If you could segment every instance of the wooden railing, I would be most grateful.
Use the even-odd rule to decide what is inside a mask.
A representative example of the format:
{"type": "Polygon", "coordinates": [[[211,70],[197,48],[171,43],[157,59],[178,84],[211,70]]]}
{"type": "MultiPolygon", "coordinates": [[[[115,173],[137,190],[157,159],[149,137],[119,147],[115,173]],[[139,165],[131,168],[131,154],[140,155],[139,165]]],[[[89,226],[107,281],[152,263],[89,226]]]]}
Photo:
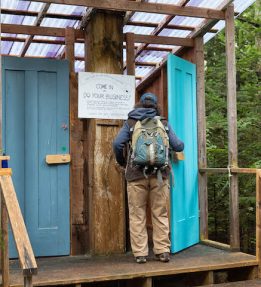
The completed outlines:
{"type": "MultiPolygon", "coordinates": [[[[259,278],[261,278],[261,220],[261,169],[249,168],[200,168],[199,171],[202,174],[206,173],[209,174],[214,174],[227,173],[232,175],[237,174],[251,174],[256,175],[256,256],[259,266],[259,278]]],[[[233,221],[239,222],[239,215],[238,206],[230,206],[233,205],[238,204],[238,194],[233,195],[236,200],[234,202],[230,200],[229,206],[230,210],[237,210],[237,212],[233,214],[230,213],[230,222],[233,222],[230,225],[230,233],[234,233],[233,228],[234,228],[233,221]]],[[[218,242],[209,240],[208,238],[201,237],[201,241],[206,244],[223,249],[233,250],[230,244],[225,244],[218,242]]],[[[201,218],[201,221],[204,221],[204,225],[206,225],[205,222],[207,222],[207,218],[201,218]]],[[[232,195],[230,193],[230,198],[232,195]]]]}
{"type": "MultiPolygon", "coordinates": [[[[37,265],[27,232],[26,228],[20,208],[16,195],[11,176],[12,170],[8,168],[0,168],[0,178],[1,200],[1,221],[2,243],[1,261],[2,269],[2,287],[9,287],[9,263],[8,240],[8,217],[9,219],[15,242],[21,267],[23,271],[24,281],[24,286],[29,287],[33,286],[32,283],[32,276],[37,274],[37,265]]],[[[0,160],[4,159],[0,156],[0,160]]]]}

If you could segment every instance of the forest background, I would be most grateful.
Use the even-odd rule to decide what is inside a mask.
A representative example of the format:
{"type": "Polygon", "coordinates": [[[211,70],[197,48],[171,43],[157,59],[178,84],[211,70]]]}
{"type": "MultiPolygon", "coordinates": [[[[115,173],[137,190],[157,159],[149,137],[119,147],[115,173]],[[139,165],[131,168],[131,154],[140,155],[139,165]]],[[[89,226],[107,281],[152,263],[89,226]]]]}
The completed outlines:
{"type": "MultiPolygon", "coordinates": [[[[236,34],[237,94],[238,132],[238,153],[239,167],[246,167],[261,168],[261,90],[260,86],[261,70],[261,0],[257,0],[253,5],[237,18],[236,23],[236,34]]],[[[205,49],[206,93],[207,137],[207,151],[208,167],[228,167],[228,145],[227,136],[228,132],[227,119],[226,84],[226,73],[225,34],[224,30],[206,44],[205,49]]],[[[228,174],[208,176],[209,208],[209,238],[220,242],[229,243],[229,185],[228,174]]],[[[240,232],[241,246],[241,250],[253,254],[255,253],[255,192],[256,188],[255,175],[239,175],[239,184],[240,232]]]]}

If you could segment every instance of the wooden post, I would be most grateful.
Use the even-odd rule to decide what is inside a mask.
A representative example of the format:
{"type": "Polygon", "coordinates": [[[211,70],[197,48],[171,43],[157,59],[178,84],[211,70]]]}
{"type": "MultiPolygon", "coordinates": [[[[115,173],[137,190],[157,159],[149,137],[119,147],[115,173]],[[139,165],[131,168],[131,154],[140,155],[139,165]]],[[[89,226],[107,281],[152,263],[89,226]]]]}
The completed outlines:
{"type": "MultiPolygon", "coordinates": [[[[229,5],[225,13],[226,30],[226,55],[227,77],[227,103],[228,125],[228,157],[229,167],[237,167],[238,163],[237,132],[237,115],[236,92],[236,74],[235,51],[235,35],[234,12],[234,5],[229,5]]],[[[235,173],[230,176],[230,244],[232,250],[240,250],[239,222],[238,182],[238,177],[235,173]]]]}
{"type": "Polygon", "coordinates": [[[126,64],[127,74],[130,75],[135,75],[135,46],[134,37],[134,33],[126,33],[126,64]]]}
{"type": "Polygon", "coordinates": [[[258,169],[256,173],[256,255],[258,263],[258,278],[261,278],[261,169],[258,169]]]}
{"type": "Polygon", "coordinates": [[[25,276],[24,279],[24,287],[32,287],[33,286],[32,281],[32,276],[25,276]]]}
{"type": "MultiPolygon", "coordinates": [[[[126,65],[127,75],[134,75],[135,77],[135,48],[134,33],[126,33],[126,65]]],[[[135,103],[137,103],[139,99],[138,96],[137,92],[136,91],[135,98],[135,103]]]]}
{"type": "Polygon", "coordinates": [[[2,235],[1,254],[2,276],[2,287],[8,287],[9,285],[9,254],[8,235],[8,215],[2,192],[1,193],[1,231],[2,235]]]}
{"type": "Polygon", "coordinates": [[[70,191],[71,231],[71,255],[84,254],[87,252],[88,248],[87,244],[88,240],[87,232],[86,201],[86,188],[84,191],[84,184],[83,180],[84,166],[87,163],[84,161],[83,150],[83,122],[78,117],[78,81],[74,66],[75,62],[75,53],[74,49],[75,41],[75,31],[72,27],[65,30],[65,40],[66,44],[65,53],[66,58],[69,62],[70,76],[69,88],[70,102],[70,152],[71,156],[70,173],[70,191]]]}
{"type": "MultiPolygon", "coordinates": [[[[108,120],[93,120],[85,121],[86,138],[89,140],[85,142],[84,151],[88,164],[87,171],[84,175],[88,189],[89,203],[89,221],[90,251],[94,254],[102,254],[121,253],[125,251],[125,191],[124,193],[125,183],[123,174],[120,174],[115,164],[115,160],[112,148],[112,143],[122,125],[122,121],[108,120]]],[[[122,74],[123,70],[123,59],[122,55],[123,41],[123,13],[96,10],[91,13],[90,18],[86,28],[86,54],[89,60],[85,63],[87,72],[95,72],[117,74],[122,74]]]]}
{"type": "Polygon", "coordinates": [[[74,66],[75,56],[74,51],[75,37],[75,33],[73,28],[66,28],[65,31],[65,56],[66,58],[69,62],[69,70],[70,72],[74,72],[74,66]]]}
{"type": "MultiPolygon", "coordinates": [[[[197,68],[197,106],[198,128],[198,162],[199,168],[207,168],[206,140],[206,123],[205,100],[205,82],[204,59],[204,46],[203,37],[196,37],[195,40],[195,60],[197,68]]],[[[200,215],[200,236],[202,240],[207,239],[208,237],[208,202],[207,179],[207,173],[199,173],[199,193],[200,215]]]]}

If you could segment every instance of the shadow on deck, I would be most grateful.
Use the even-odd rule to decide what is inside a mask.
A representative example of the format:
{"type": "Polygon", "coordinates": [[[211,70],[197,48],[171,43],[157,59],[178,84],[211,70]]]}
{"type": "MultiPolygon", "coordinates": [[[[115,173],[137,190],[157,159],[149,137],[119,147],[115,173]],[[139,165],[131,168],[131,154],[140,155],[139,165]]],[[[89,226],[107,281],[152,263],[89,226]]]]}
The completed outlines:
{"type": "MultiPolygon", "coordinates": [[[[39,267],[38,275],[33,278],[33,286],[52,286],[56,285],[85,286],[131,286],[135,287],[144,286],[170,286],[174,287],[191,286],[201,286],[216,283],[222,283],[228,281],[232,281],[254,279],[257,277],[257,262],[255,256],[250,255],[239,252],[230,252],[199,244],[172,256],[169,263],[156,262],[151,256],[146,264],[138,264],[134,262],[133,256],[129,254],[103,257],[78,256],[62,257],[40,258],[36,261],[39,267]]],[[[23,286],[21,271],[16,260],[10,262],[10,286],[23,286]]]]}

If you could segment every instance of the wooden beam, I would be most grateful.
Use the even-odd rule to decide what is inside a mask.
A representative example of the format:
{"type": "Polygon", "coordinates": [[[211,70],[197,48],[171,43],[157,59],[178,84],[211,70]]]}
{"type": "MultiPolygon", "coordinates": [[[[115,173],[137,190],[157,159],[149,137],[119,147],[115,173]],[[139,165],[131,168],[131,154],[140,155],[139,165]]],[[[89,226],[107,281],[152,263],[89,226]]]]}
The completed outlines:
{"type": "MultiPolygon", "coordinates": [[[[61,37],[65,37],[65,28],[55,28],[39,26],[20,25],[14,24],[1,24],[1,32],[4,33],[17,34],[38,35],[46,36],[61,37]]],[[[75,35],[76,39],[81,38],[79,39],[84,39],[84,32],[80,30],[76,29],[78,30],[75,30],[75,35]]]]}
{"type": "MultiPolygon", "coordinates": [[[[226,56],[227,78],[227,94],[228,138],[228,161],[230,167],[238,167],[238,159],[237,136],[237,116],[236,93],[236,75],[235,52],[235,34],[234,11],[234,6],[230,5],[226,11],[226,24],[225,28],[226,36],[226,56]]],[[[238,176],[235,173],[230,176],[230,220],[230,244],[232,249],[239,250],[240,248],[239,220],[238,176]]]]}
{"type": "Polygon", "coordinates": [[[146,35],[134,34],[135,43],[136,42],[140,43],[153,44],[172,45],[189,47],[193,47],[194,45],[194,40],[192,39],[186,38],[172,37],[158,36],[150,35],[146,35]]]}
{"type": "MultiPolygon", "coordinates": [[[[197,70],[197,108],[198,128],[197,126],[198,134],[198,162],[199,168],[206,168],[207,166],[206,138],[206,125],[205,90],[205,80],[204,57],[204,44],[203,37],[197,37],[195,40],[195,59],[197,70]]],[[[207,179],[207,174],[199,174],[199,190],[200,212],[200,235],[201,239],[208,239],[208,202],[207,179]]]]}
{"type": "Polygon", "coordinates": [[[135,53],[134,38],[134,34],[132,33],[127,33],[125,37],[126,41],[126,62],[127,74],[130,75],[135,75],[135,53]]]}
{"type": "Polygon", "coordinates": [[[258,263],[258,278],[261,278],[261,169],[258,169],[256,173],[256,256],[258,263]]]}
{"type": "Polygon", "coordinates": [[[231,169],[225,168],[199,168],[199,172],[202,173],[210,173],[215,174],[224,173],[228,173],[243,174],[255,174],[257,170],[258,169],[252,168],[229,168],[231,169]]]}
{"type": "Polygon", "coordinates": [[[69,62],[69,70],[70,72],[74,72],[75,54],[74,48],[75,40],[75,29],[71,28],[66,28],[65,35],[65,56],[66,58],[69,62]]]}
{"type": "Polygon", "coordinates": [[[206,239],[204,239],[200,241],[202,243],[208,246],[209,246],[223,250],[230,251],[231,249],[230,245],[222,243],[219,242],[206,239]]]}
{"type": "Polygon", "coordinates": [[[31,275],[37,273],[37,266],[32,249],[23,218],[19,205],[16,195],[11,176],[7,175],[2,175],[4,176],[0,176],[0,187],[2,191],[2,200],[4,200],[7,210],[14,237],[15,244],[18,252],[20,264],[24,275],[31,275]]]}
{"type": "MultiPolygon", "coordinates": [[[[44,4],[39,12],[37,17],[34,22],[34,25],[32,26],[40,26],[41,23],[43,19],[45,14],[48,10],[51,4],[49,2],[48,4],[44,4]]],[[[25,42],[22,50],[20,54],[20,57],[24,57],[31,43],[34,36],[33,35],[29,35],[29,36],[25,42]]]]}
{"type": "MultiPolygon", "coordinates": [[[[1,14],[9,15],[28,16],[34,17],[38,17],[39,13],[40,12],[32,11],[23,10],[7,9],[3,9],[2,7],[1,12],[1,14]]],[[[46,12],[44,17],[47,18],[63,19],[72,20],[80,20],[82,19],[82,15],[74,15],[66,14],[50,13],[46,12]]]]}
{"type": "Polygon", "coordinates": [[[175,5],[158,3],[140,2],[130,1],[126,0],[122,1],[114,0],[101,0],[97,1],[89,0],[34,0],[37,2],[42,2],[59,4],[76,5],[85,6],[94,8],[101,9],[116,11],[130,11],[151,13],[171,15],[176,15],[192,17],[201,18],[206,18],[213,19],[224,20],[225,16],[224,12],[214,9],[204,8],[189,6],[182,7],[175,5]]]}

